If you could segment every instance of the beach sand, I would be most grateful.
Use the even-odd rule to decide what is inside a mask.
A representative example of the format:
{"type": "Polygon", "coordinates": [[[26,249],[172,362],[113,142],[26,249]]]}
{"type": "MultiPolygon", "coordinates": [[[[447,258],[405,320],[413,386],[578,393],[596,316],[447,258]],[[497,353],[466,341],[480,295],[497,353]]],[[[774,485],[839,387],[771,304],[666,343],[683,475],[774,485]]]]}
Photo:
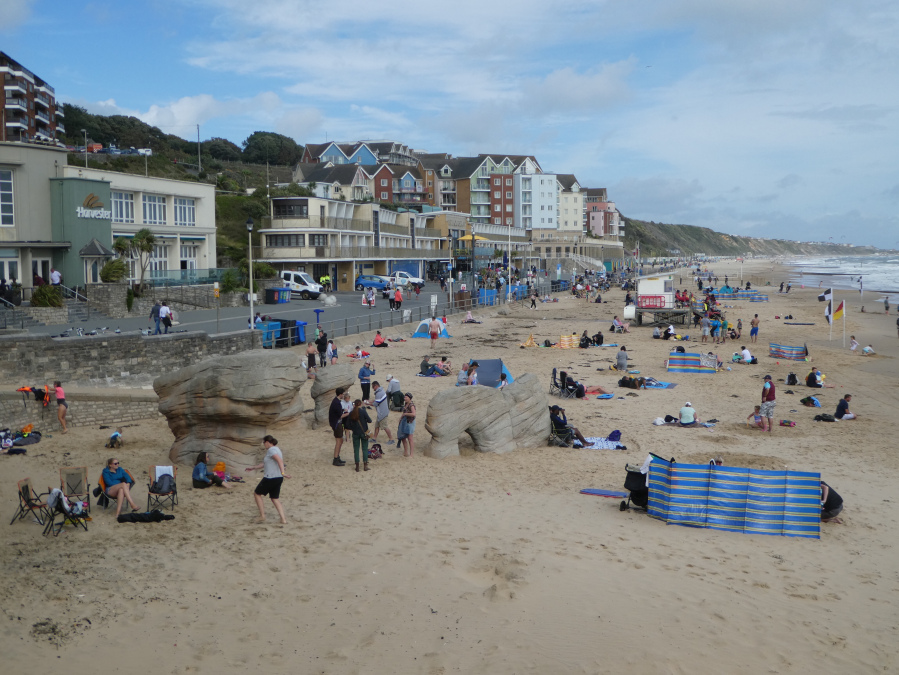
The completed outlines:
{"type": "MultiPolygon", "coordinates": [[[[567,370],[582,382],[614,388],[619,374],[608,370],[617,349],[518,349],[531,332],[537,341],[602,328],[608,341],[626,345],[640,374],[678,383],[676,388],[602,400],[564,401],[569,419],[587,436],[620,429],[627,451],[539,448],[484,456],[463,443],[462,456],[438,461],[421,455],[430,438],[423,425],[429,397],[455,380],[414,377],[428,341],[411,340],[374,353],[377,380],[393,372],[418,403],[417,454],[410,460],[380,439],[388,455],[365,473],[353,472],[351,447],[342,450],[347,467],[330,466],[333,440],[328,429],[310,430],[305,420],[276,431],[291,477],[281,495],[289,523],[281,527],[268,501],[269,523],[253,525],[256,474],[232,490],[191,490],[190,466],[181,466],[175,521],[146,525],[115,523],[113,512],[95,508],[88,532],[68,530],[57,539],[41,537],[41,527],[25,520],[0,528],[0,639],[9,672],[96,669],[104,672],[495,673],[827,673],[899,671],[897,640],[897,459],[886,423],[899,411],[896,382],[899,347],[894,317],[849,310],[847,332],[878,351],[872,358],[849,353],[838,325],[830,342],[817,287],[775,293],[787,270],[753,260],[742,271],[755,284],[771,279],[770,303],[735,302],[727,318],[744,320],[744,340],[717,348],[724,361],[744,343],[760,358],[758,366],[738,366],[714,375],[668,375],[663,368],[670,344],[651,339],[650,327],[613,337],[607,330],[613,314],[622,314],[623,291],[611,291],[602,306],[566,298],[535,310],[517,307],[508,318],[483,309],[483,325],[461,325],[453,318],[437,352],[459,365],[468,358],[502,358],[514,376],[533,371],[548,382],[552,367],[567,370]],[[845,498],[844,525],[823,524],[820,540],[750,535],[666,525],[638,511],[618,512],[619,500],[580,495],[582,487],[622,490],[626,463],[642,463],[649,451],[684,462],[703,462],[720,454],[728,465],[816,471],[845,498]],[[809,390],[782,384],[789,371],[805,376],[808,364],[769,359],[768,342],[808,345],[812,358],[837,388],[822,391],[823,411],[797,403],[809,390]],[[768,372],[778,385],[776,417],[798,423],[769,434],[745,426],[768,372]],[[702,419],[721,420],[712,430],[654,427],[652,419],[676,412],[689,399],[702,419]],[[832,412],[843,393],[852,393],[857,422],[813,423],[815,412],[832,412]],[[757,312],[762,320],[758,345],[749,345],[749,320],[757,312]],[[773,316],[786,314],[815,326],[788,326],[773,316]]],[[[9,518],[14,510],[16,480],[29,475],[40,490],[57,482],[60,465],[88,465],[92,486],[111,451],[103,449],[110,430],[85,427],[60,435],[54,423],[43,425],[48,437],[22,457],[3,457],[0,499],[9,518]]],[[[166,462],[172,437],[164,421],[148,421],[125,428],[126,447],[114,452],[136,477],[135,499],[145,505],[148,465],[166,462]]],[[[739,278],[739,263],[715,263],[717,274],[739,278]]]]}

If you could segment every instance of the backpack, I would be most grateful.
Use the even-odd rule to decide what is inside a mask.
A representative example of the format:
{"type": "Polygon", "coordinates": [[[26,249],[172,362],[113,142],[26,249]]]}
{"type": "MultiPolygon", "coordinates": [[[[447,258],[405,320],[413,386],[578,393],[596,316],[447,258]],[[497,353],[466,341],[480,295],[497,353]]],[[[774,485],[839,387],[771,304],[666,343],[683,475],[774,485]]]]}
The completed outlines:
{"type": "Polygon", "coordinates": [[[546,347],[552,347],[552,344],[550,340],[548,339],[547,338],[544,342],[543,346],[546,347]]]}
{"type": "Polygon", "coordinates": [[[753,365],[757,365],[758,364],[758,360],[757,357],[752,357],[749,363],[753,365]]]}
{"type": "Polygon", "coordinates": [[[400,391],[396,391],[391,394],[392,403],[395,408],[403,407],[404,403],[404,394],[400,391]]]}
{"type": "Polygon", "coordinates": [[[575,390],[575,394],[576,398],[584,398],[586,394],[584,385],[578,383],[575,390]]]}
{"type": "Polygon", "coordinates": [[[665,423],[670,423],[678,421],[678,418],[675,417],[671,415],[665,415],[664,420],[665,423]]]}
{"type": "Polygon", "coordinates": [[[814,421],[832,422],[836,422],[835,418],[832,414],[824,413],[815,416],[814,421]]]}
{"type": "Polygon", "coordinates": [[[621,437],[621,431],[619,430],[614,430],[609,434],[608,439],[610,441],[615,442],[620,441],[621,437]]]}
{"type": "Polygon", "coordinates": [[[151,485],[150,492],[157,494],[167,494],[173,492],[175,489],[175,481],[172,475],[168,474],[163,474],[151,485]]]}
{"type": "Polygon", "coordinates": [[[786,381],[786,385],[790,386],[794,386],[798,385],[798,378],[796,374],[792,372],[788,374],[786,381]]]}
{"type": "Polygon", "coordinates": [[[378,443],[374,443],[369,449],[369,459],[377,459],[383,457],[383,453],[382,446],[378,443]]]}
{"type": "Polygon", "coordinates": [[[685,353],[685,348],[682,346],[678,346],[675,348],[675,352],[678,353],[685,353]]]}

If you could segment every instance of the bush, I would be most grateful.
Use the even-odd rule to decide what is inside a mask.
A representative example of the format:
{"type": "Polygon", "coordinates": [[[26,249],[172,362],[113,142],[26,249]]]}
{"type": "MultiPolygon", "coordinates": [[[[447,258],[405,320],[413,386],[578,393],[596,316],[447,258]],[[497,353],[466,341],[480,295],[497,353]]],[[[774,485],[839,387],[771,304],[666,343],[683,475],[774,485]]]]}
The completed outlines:
{"type": "Polygon", "coordinates": [[[135,295],[133,289],[129,287],[126,294],[126,305],[128,312],[132,311],[135,295]]]}
{"type": "Polygon", "coordinates": [[[234,269],[227,269],[222,275],[220,283],[220,292],[225,293],[230,293],[239,290],[241,286],[240,279],[236,270],[234,269]]]}
{"type": "Polygon", "coordinates": [[[62,295],[60,287],[45,284],[34,289],[32,295],[31,306],[36,307],[54,307],[59,308],[64,306],[62,295]]]}
{"type": "Polygon", "coordinates": [[[103,283],[114,283],[122,281],[126,277],[127,269],[123,259],[111,259],[105,263],[100,272],[100,278],[103,283]]]}

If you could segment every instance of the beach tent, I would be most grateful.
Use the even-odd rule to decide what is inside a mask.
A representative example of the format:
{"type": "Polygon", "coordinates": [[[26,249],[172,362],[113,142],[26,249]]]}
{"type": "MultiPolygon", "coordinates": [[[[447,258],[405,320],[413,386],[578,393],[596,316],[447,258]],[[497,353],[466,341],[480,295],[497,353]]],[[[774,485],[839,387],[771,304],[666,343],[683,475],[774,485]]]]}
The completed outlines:
{"type": "Polygon", "coordinates": [[[671,524],[734,531],[745,533],[820,538],[821,490],[819,473],[791,471],[767,471],[735,467],[671,463],[655,458],[649,466],[649,487],[648,514],[671,524]]]}
{"type": "MultiPolygon", "coordinates": [[[[431,319],[424,319],[419,324],[412,336],[414,338],[430,338],[429,327],[431,319]]],[[[437,319],[437,320],[441,327],[439,337],[444,338],[448,338],[453,337],[447,333],[445,325],[441,319],[437,319]]]]}
{"type": "Polygon", "coordinates": [[[501,359],[471,359],[469,364],[476,361],[480,364],[477,370],[478,384],[484,386],[495,388],[500,382],[500,375],[505,372],[507,381],[510,385],[514,380],[511,374],[506,367],[501,359]]]}
{"type": "Polygon", "coordinates": [[[807,345],[800,346],[787,346],[769,343],[769,356],[776,359],[802,361],[807,359],[809,355],[807,345]]]}
{"type": "Polygon", "coordinates": [[[697,353],[686,353],[672,352],[669,356],[667,368],[667,372],[688,373],[699,373],[716,374],[717,359],[713,356],[708,356],[697,353]]]}

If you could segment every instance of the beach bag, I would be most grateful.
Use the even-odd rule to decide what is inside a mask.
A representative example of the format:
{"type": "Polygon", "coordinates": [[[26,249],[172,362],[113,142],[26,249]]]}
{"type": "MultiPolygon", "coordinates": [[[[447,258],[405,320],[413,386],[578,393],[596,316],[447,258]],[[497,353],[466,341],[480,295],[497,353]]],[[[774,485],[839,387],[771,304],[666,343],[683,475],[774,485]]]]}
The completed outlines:
{"type": "Polygon", "coordinates": [[[670,423],[678,421],[678,418],[675,417],[671,415],[665,415],[664,420],[665,423],[670,423]]]}
{"type": "Polygon", "coordinates": [[[544,342],[543,346],[546,347],[551,347],[552,345],[551,341],[549,339],[545,339],[544,342]]]}
{"type": "Polygon", "coordinates": [[[575,390],[575,394],[576,398],[584,398],[586,393],[584,385],[577,383],[575,390]]]}
{"type": "Polygon", "coordinates": [[[817,421],[830,422],[834,422],[836,421],[834,416],[825,412],[824,414],[820,414],[815,416],[814,420],[817,421]]]}
{"type": "Polygon", "coordinates": [[[682,346],[677,346],[675,350],[676,353],[685,353],[685,348],[682,346]]]}
{"type": "Polygon", "coordinates": [[[378,459],[383,456],[383,452],[382,447],[379,443],[374,443],[369,449],[369,459],[378,459]]]}
{"type": "Polygon", "coordinates": [[[796,374],[792,372],[788,374],[786,381],[786,385],[790,386],[794,386],[798,385],[798,378],[796,374]]]}
{"type": "Polygon", "coordinates": [[[752,357],[752,358],[749,363],[752,365],[756,365],[758,364],[758,360],[757,357],[752,357]]]}
{"type": "Polygon", "coordinates": [[[620,441],[621,437],[621,431],[619,430],[615,430],[609,434],[608,439],[609,441],[616,442],[620,441]]]}
{"type": "Polygon", "coordinates": [[[175,485],[175,481],[172,475],[168,474],[162,474],[152,485],[150,491],[155,494],[168,494],[174,491],[175,485]]]}

